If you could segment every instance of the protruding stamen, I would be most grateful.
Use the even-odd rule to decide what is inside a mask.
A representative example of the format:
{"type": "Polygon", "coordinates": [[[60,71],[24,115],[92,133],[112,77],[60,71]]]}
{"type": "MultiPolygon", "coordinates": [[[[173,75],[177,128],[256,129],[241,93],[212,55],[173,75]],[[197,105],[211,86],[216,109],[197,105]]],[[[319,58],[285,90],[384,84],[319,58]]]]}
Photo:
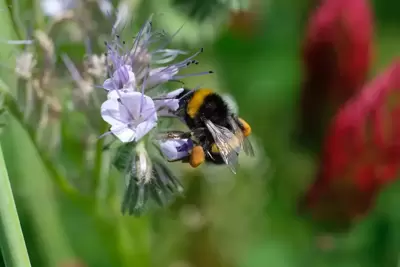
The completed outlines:
{"type": "Polygon", "coordinates": [[[196,73],[181,75],[173,76],[174,79],[181,79],[185,78],[190,77],[200,76],[215,73],[212,71],[207,71],[203,72],[196,73]]]}

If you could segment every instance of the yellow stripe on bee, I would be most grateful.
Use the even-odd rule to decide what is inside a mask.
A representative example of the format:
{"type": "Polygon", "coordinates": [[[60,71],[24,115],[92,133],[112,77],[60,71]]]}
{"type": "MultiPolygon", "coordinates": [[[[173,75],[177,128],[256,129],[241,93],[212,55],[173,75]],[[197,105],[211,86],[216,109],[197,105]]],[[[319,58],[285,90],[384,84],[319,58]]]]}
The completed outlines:
{"type": "MultiPolygon", "coordinates": [[[[232,149],[236,149],[240,148],[240,143],[238,138],[231,138],[227,143],[232,149]]],[[[220,153],[220,150],[216,144],[217,143],[213,143],[211,146],[211,153],[217,154],[220,153]]]]}
{"type": "Polygon", "coordinates": [[[205,98],[209,95],[213,93],[214,92],[210,89],[199,89],[194,92],[194,93],[188,104],[187,109],[187,114],[192,118],[194,118],[197,114],[198,110],[199,110],[203,103],[205,98]]]}
{"type": "Polygon", "coordinates": [[[219,149],[215,143],[213,143],[211,147],[211,152],[216,154],[219,153],[219,149]]]}

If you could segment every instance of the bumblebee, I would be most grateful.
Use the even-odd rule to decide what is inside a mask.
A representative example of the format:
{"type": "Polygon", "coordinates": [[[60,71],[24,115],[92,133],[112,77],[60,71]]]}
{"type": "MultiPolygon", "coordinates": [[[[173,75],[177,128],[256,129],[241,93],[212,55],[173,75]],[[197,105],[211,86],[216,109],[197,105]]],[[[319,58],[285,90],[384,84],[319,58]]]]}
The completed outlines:
{"type": "Polygon", "coordinates": [[[190,130],[189,132],[171,132],[165,137],[172,139],[180,139],[187,138],[193,140],[194,145],[187,159],[179,159],[177,160],[188,161],[191,166],[195,168],[202,164],[204,161],[216,164],[227,164],[235,174],[238,161],[238,154],[242,148],[247,155],[254,156],[254,152],[252,146],[247,137],[251,134],[251,128],[249,124],[234,113],[222,96],[210,89],[197,89],[193,90],[185,89],[175,98],[179,99],[179,108],[175,111],[175,115],[183,121],[187,125],[190,130]]]}

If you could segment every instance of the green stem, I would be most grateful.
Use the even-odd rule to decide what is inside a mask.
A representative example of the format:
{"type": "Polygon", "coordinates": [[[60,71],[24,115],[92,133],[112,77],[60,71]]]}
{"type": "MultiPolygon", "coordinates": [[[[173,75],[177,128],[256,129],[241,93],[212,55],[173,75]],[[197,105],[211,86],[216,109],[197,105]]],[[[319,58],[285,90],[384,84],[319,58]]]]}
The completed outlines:
{"type": "Polygon", "coordinates": [[[9,179],[2,151],[0,145],[0,221],[1,231],[0,245],[3,257],[7,267],[29,267],[31,266],[21,227],[9,179]]]}
{"type": "MultiPolygon", "coordinates": [[[[49,171],[53,176],[55,180],[62,190],[66,193],[77,198],[81,197],[80,193],[73,187],[65,177],[60,174],[56,167],[52,164],[50,159],[43,153],[39,153],[42,160],[45,164],[49,171]]],[[[10,113],[22,124],[27,131],[32,142],[37,150],[41,151],[37,145],[35,141],[35,136],[33,128],[26,124],[23,117],[23,113],[19,110],[18,105],[13,97],[6,91],[2,91],[4,94],[5,101],[5,105],[10,113]]]]}
{"type": "MultiPolygon", "coordinates": [[[[96,144],[95,159],[94,165],[93,186],[93,190],[96,197],[99,196],[99,190],[101,186],[102,177],[103,171],[103,156],[104,150],[103,152],[104,142],[104,138],[99,139],[96,144]]],[[[101,128],[102,128],[102,132],[103,132],[107,131],[108,127],[109,126],[105,123],[104,122],[101,128]]]]}

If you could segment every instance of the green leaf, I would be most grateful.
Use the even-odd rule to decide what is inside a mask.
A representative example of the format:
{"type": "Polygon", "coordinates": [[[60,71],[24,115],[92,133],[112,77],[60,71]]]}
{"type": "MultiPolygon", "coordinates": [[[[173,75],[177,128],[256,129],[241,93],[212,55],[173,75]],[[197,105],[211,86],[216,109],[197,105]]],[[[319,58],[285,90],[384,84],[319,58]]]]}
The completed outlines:
{"type": "Polygon", "coordinates": [[[27,250],[22,232],[20,223],[17,212],[12,190],[7,171],[1,147],[0,148],[0,228],[1,226],[0,233],[1,233],[0,244],[1,250],[7,267],[27,267],[31,266],[27,250]]]}
{"type": "Polygon", "coordinates": [[[33,223],[37,238],[37,245],[42,255],[46,260],[49,266],[56,266],[61,260],[65,260],[71,258],[73,254],[61,228],[61,224],[59,211],[53,189],[52,180],[34,145],[26,132],[18,121],[12,116],[10,116],[9,122],[4,131],[2,138],[4,155],[12,184],[18,197],[19,203],[27,210],[33,223]]]}

